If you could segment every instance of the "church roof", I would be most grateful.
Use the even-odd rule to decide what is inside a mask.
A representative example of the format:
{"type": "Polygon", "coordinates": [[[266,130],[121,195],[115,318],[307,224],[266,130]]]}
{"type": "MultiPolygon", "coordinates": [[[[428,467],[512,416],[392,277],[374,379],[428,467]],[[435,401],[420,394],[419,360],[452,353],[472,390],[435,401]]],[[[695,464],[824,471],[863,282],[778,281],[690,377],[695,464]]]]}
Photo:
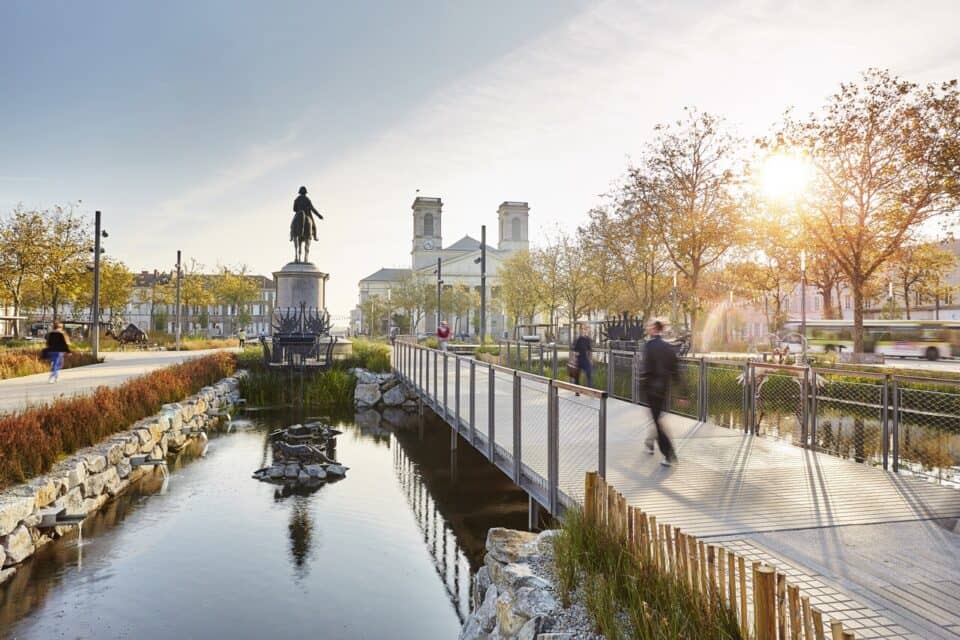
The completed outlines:
{"type": "Polygon", "coordinates": [[[360,280],[363,281],[380,281],[397,282],[402,280],[412,274],[412,270],[403,268],[383,268],[360,280]]]}
{"type": "MultiPolygon", "coordinates": [[[[444,249],[448,251],[474,251],[480,249],[480,241],[477,240],[466,234],[465,236],[451,245],[444,249]]],[[[486,248],[488,252],[496,251],[487,244],[486,248]]]]}

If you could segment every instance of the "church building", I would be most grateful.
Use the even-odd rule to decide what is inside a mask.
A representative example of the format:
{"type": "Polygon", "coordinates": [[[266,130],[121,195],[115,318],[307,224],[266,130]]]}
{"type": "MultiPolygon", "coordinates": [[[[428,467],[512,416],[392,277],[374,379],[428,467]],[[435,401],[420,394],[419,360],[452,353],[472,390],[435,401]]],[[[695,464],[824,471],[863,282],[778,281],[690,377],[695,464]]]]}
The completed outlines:
{"type": "MultiPolygon", "coordinates": [[[[435,286],[437,281],[437,264],[439,259],[442,285],[445,289],[464,285],[479,292],[481,279],[480,241],[467,235],[444,247],[442,234],[443,204],[439,197],[417,197],[412,204],[411,268],[407,269],[383,268],[359,281],[359,300],[361,305],[355,313],[355,330],[377,334],[386,333],[387,327],[368,327],[359,310],[370,296],[378,296],[390,306],[391,292],[403,281],[413,276],[435,286]]],[[[498,222],[496,247],[486,246],[487,336],[502,337],[508,329],[505,316],[491,303],[499,294],[499,270],[504,260],[517,251],[529,249],[529,207],[527,202],[504,201],[497,209],[498,222]]],[[[478,308],[464,313],[442,313],[441,318],[447,321],[455,333],[471,337],[480,334],[477,324],[478,308]]],[[[436,315],[426,313],[413,332],[433,334],[436,330],[436,315]]],[[[488,228],[488,238],[494,230],[488,228]]]]}

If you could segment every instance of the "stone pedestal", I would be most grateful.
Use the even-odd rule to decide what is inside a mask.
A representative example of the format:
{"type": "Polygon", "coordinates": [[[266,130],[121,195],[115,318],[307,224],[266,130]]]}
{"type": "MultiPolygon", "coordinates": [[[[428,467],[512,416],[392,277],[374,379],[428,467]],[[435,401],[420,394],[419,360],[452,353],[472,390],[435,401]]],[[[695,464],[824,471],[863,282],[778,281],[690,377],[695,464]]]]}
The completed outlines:
{"type": "Polygon", "coordinates": [[[325,309],[325,284],[330,275],[321,271],[312,263],[300,263],[290,262],[279,271],[273,273],[277,292],[275,303],[275,309],[300,308],[304,304],[307,309],[325,309]]]}

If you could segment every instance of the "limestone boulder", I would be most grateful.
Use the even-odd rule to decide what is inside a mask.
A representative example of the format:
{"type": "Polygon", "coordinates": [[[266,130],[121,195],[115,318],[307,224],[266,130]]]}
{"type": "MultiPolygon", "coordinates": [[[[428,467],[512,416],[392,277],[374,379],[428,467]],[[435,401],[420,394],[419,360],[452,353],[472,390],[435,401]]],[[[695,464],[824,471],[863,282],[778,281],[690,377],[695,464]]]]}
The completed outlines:
{"type": "Polygon", "coordinates": [[[398,407],[402,405],[406,399],[405,395],[401,387],[397,386],[393,386],[384,392],[382,396],[382,400],[387,407],[398,407]]]}
{"type": "Polygon", "coordinates": [[[374,373],[361,369],[355,369],[354,374],[357,379],[358,385],[363,384],[379,384],[378,378],[374,373]]]}
{"type": "Polygon", "coordinates": [[[479,620],[481,629],[486,633],[490,633],[494,630],[497,620],[497,605],[498,594],[496,588],[491,584],[486,591],[483,601],[477,611],[476,615],[479,620]]]}
{"type": "Polygon", "coordinates": [[[125,458],[118,463],[116,467],[117,474],[120,478],[125,479],[129,477],[132,471],[132,467],[128,459],[125,458]]]}
{"type": "Polygon", "coordinates": [[[35,547],[33,540],[27,527],[20,525],[14,531],[0,539],[0,544],[3,548],[5,553],[4,567],[20,563],[34,553],[35,547]]]}
{"type": "Polygon", "coordinates": [[[104,488],[111,497],[116,496],[127,485],[120,477],[116,465],[104,472],[104,488]]]}
{"type": "Polygon", "coordinates": [[[19,523],[30,515],[35,509],[35,497],[31,496],[19,496],[8,493],[0,494],[0,536],[4,536],[9,534],[15,530],[19,523]]]}
{"type": "Polygon", "coordinates": [[[99,510],[107,501],[110,497],[106,492],[98,496],[86,498],[84,499],[81,512],[83,513],[90,514],[99,510]]]}
{"type": "Polygon", "coordinates": [[[381,399],[382,395],[378,384],[375,383],[371,384],[357,384],[355,390],[354,404],[358,407],[366,408],[375,406],[381,399]]]}
{"type": "Polygon", "coordinates": [[[131,456],[139,452],[140,442],[139,437],[135,433],[131,433],[124,438],[124,456],[131,456]]]}
{"type": "Polygon", "coordinates": [[[305,465],[304,469],[310,478],[317,479],[326,479],[326,472],[322,466],[318,464],[305,465]]]}
{"type": "Polygon", "coordinates": [[[94,498],[100,495],[104,490],[108,476],[107,472],[103,472],[88,476],[82,486],[83,488],[83,494],[85,498],[94,498]]]}
{"type": "Polygon", "coordinates": [[[528,618],[545,617],[555,612],[559,609],[559,604],[549,590],[543,588],[523,587],[515,592],[514,602],[513,606],[517,615],[528,618]]]}
{"type": "Polygon", "coordinates": [[[109,465],[115,465],[125,456],[125,443],[113,441],[100,448],[100,450],[105,456],[109,465]]]}
{"type": "Polygon", "coordinates": [[[513,563],[525,561],[536,555],[537,551],[533,544],[537,539],[538,534],[496,527],[489,530],[486,541],[486,550],[491,557],[501,563],[513,563]]]}
{"type": "Polygon", "coordinates": [[[103,453],[98,452],[84,454],[82,458],[85,464],[87,473],[92,474],[98,474],[105,470],[107,466],[107,458],[103,453]]]}
{"type": "Polygon", "coordinates": [[[294,479],[298,478],[300,471],[299,464],[291,463],[292,464],[287,464],[284,470],[284,477],[290,479],[294,479]]]}
{"type": "Polygon", "coordinates": [[[54,503],[54,507],[58,509],[65,509],[68,515],[76,515],[86,513],[83,509],[83,485],[78,485],[70,490],[63,496],[57,499],[54,503]]]}
{"type": "Polygon", "coordinates": [[[381,378],[380,382],[381,390],[385,392],[385,391],[390,390],[397,387],[400,383],[399,378],[392,374],[388,374],[386,378],[381,378]]]}
{"type": "Polygon", "coordinates": [[[516,635],[528,620],[528,618],[518,614],[514,607],[513,599],[509,592],[503,592],[498,595],[496,602],[496,630],[500,637],[505,638],[511,638],[516,635]]]}

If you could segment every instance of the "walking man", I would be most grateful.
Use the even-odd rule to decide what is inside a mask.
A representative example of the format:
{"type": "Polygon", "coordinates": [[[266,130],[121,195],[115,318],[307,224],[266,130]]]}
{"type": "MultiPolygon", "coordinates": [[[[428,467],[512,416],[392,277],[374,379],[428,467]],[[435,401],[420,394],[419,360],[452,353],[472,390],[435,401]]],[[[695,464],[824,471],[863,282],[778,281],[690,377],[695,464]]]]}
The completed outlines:
{"type": "Polygon", "coordinates": [[[63,330],[63,326],[62,322],[58,321],[54,323],[53,330],[48,333],[46,337],[46,341],[45,356],[51,361],[51,370],[48,382],[51,384],[56,382],[59,377],[59,372],[62,367],[65,354],[70,352],[69,340],[63,330]]]}
{"type": "Polygon", "coordinates": [[[583,324],[579,327],[579,336],[576,340],[573,346],[573,350],[576,355],[577,371],[577,378],[574,382],[579,384],[579,373],[583,372],[586,377],[587,386],[592,388],[592,342],[589,334],[587,325],[583,324]]]}
{"type": "Polygon", "coordinates": [[[654,443],[655,439],[663,456],[661,464],[669,467],[677,460],[672,443],[660,421],[660,417],[669,392],[671,382],[677,378],[678,374],[677,358],[672,348],[661,337],[664,326],[661,321],[655,320],[647,327],[650,338],[646,343],[644,357],[644,384],[655,431],[648,434],[645,442],[647,450],[651,455],[655,453],[654,443]]]}
{"type": "Polygon", "coordinates": [[[241,327],[238,332],[237,337],[238,335],[239,348],[242,349],[245,347],[246,335],[245,330],[241,327]]]}

